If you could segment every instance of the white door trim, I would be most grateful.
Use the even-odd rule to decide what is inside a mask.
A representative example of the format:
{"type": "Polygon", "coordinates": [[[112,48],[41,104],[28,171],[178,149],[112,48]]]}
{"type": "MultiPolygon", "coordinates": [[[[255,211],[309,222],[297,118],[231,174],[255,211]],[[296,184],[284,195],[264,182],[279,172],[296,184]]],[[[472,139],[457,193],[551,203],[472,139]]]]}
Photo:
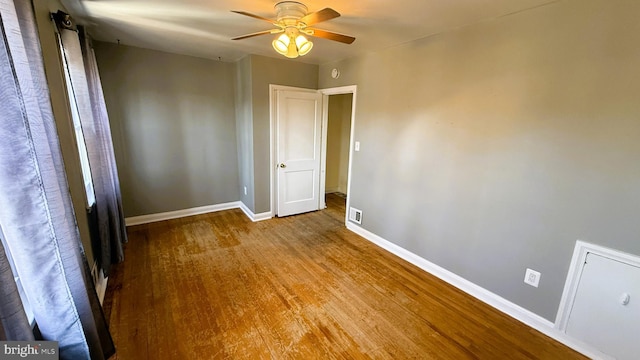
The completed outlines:
{"type": "MultiPolygon", "coordinates": [[[[349,86],[321,89],[319,91],[323,96],[323,116],[321,147],[321,171],[320,194],[324,194],[326,182],[326,156],[327,136],[328,114],[328,97],[331,95],[347,94],[352,93],[352,102],[351,123],[349,141],[349,155],[347,181],[347,193],[345,217],[345,224],[348,224],[348,216],[350,205],[350,200],[352,164],[354,144],[355,122],[357,85],[349,85],[349,86]]],[[[319,208],[324,209],[326,205],[324,196],[320,196],[320,201],[319,208]]]]}
{"type": "Polygon", "coordinates": [[[270,121],[270,158],[269,162],[270,172],[270,190],[271,217],[275,217],[277,214],[277,205],[276,203],[277,199],[276,195],[278,186],[277,181],[277,177],[275,171],[276,165],[274,161],[277,157],[275,143],[276,145],[276,133],[277,101],[277,91],[299,91],[316,93],[319,91],[314,89],[302,88],[288,86],[269,84],[269,91],[270,121]]]}
{"type": "MultiPolygon", "coordinates": [[[[328,118],[327,112],[328,100],[328,96],[342,94],[353,94],[352,101],[349,159],[348,165],[347,194],[345,217],[345,225],[348,221],[348,211],[350,204],[351,179],[355,126],[356,101],[357,85],[353,85],[316,90],[312,89],[270,84],[269,86],[270,102],[270,182],[270,191],[271,217],[277,216],[276,196],[277,190],[277,180],[275,174],[275,169],[276,165],[274,161],[277,157],[275,153],[276,135],[276,116],[277,102],[276,91],[286,90],[320,92],[323,96],[323,106],[321,138],[321,147],[320,194],[324,194],[325,189],[326,159],[327,126],[328,118]]],[[[319,208],[322,209],[326,207],[324,196],[320,196],[319,208]]]]}
{"type": "Polygon", "coordinates": [[[640,268],[640,257],[605,247],[577,240],[571,262],[560,303],[555,322],[555,328],[564,333],[566,332],[569,319],[584,267],[584,264],[589,253],[596,254],[614,260],[640,268]]]}

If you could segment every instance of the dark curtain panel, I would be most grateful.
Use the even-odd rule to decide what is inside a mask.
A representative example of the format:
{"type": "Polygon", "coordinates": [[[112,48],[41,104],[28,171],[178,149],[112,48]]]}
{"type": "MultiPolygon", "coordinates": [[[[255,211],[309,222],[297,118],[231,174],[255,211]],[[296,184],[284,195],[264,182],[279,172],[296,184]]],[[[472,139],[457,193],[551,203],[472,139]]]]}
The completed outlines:
{"type": "Polygon", "coordinates": [[[122,209],[120,189],[108,118],[95,56],[90,40],[82,27],[78,27],[77,31],[59,26],[62,45],[68,68],[71,84],[70,93],[75,99],[87,149],[94,188],[96,202],[95,206],[97,223],[97,233],[99,237],[99,254],[100,266],[108,277],[111,264],[123,261],[123,251],[122,244],[127,241],[125,223],[122,209]]]}
{"type": "MultiPolygon", "coordinates": [[[[0,221],[7,245],[42,336],[46,340],[59,341],[61,359],[104,359],[115,352],[99,307],[76,225],[54,121],[31,2],[22,0],[0,0],[0,140],[0,221]]],[[[0,298],[1,303],[15,299],[15,295],[0,298]]]]}
{"type": "Polygon", "coordinates": [[[98,218],[99,224],[110,229],[111,238],[108,247],[102,244],[102,263],[106,264],[104,270],[108,276],[110,264],[123,261],[124,257],[122,244],[127,242],[126,228],[119,180],[109,122],[101,81],[98,70],[97,62],[91,39],[85,32],[83,27],[79,28],[79,33],[92,108],[96,130],[96,135],[99,141],[102,163],[99,170],[104,182],[104,194],[106,201],[107,217],[98,218]]]}

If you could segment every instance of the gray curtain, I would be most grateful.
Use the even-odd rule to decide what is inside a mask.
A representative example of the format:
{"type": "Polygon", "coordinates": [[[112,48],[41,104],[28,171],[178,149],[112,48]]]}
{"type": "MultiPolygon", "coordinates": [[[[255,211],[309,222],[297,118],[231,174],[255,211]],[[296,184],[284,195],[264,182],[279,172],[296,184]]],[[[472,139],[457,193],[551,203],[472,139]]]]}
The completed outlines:
{"type": "Polygon", "coordinates": [[[70,92],[75,99],[87,149],[96,200],[94,211],[98,213],[92,218],[97,219],[96,234],[99,239],[99,246],[93,247],[98,251],[96,255],[106,276],[109,275],[111,264],[121,262],[123,258],[123,251],[122,244],[127,241],[126,230],[122,208],[120,189],[107,112],[106,108],[95,55],[89,38],[82,27],[69,29],[59,24],[60,37],[66,60],[71,81],[71,87],[70,92]]]}
{"type": "MultiPolygon", "coordinates": [[[[0,244],[0,285],[0,310],[0,340],[21,340],[25,341],[34,340],[34,336],[24,309],[14,277],[13,271],[8,260],[8,257],[4,249],[3,240],[0,244]]],[[[4,237],[0,227],[0,238],[4,237]]]]}
{"type": "MultiPolygon", "coordinates": [[[[59,341],[61,359],[105,359],[115,352],[92,283],[76,225],[54,122],[31,2],[22,0],[0,0],[0,109],[0,221],[6,242],[43,339],[59,341]]],[[[0,298],[1,308],[17,301],[15,291],[11,288],[7,295],[0,298]]],[[[6,256],[0,256],[0,270],[6,275],[6,256]]],[[[7,333],[5,323],[13,320],[3,318],[3,332],[7,333]]]]}

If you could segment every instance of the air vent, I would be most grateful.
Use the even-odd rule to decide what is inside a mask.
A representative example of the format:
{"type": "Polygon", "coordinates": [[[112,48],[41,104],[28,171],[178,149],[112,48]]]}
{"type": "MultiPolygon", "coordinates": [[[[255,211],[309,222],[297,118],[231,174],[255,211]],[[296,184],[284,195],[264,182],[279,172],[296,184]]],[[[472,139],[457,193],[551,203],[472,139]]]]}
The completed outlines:
{"type": "Polygon", "coordinates": [[[350,207],[349,218],[349,220],[359,224],[361,224],[362,220],[362,211],[352,207],[350,207]]]}

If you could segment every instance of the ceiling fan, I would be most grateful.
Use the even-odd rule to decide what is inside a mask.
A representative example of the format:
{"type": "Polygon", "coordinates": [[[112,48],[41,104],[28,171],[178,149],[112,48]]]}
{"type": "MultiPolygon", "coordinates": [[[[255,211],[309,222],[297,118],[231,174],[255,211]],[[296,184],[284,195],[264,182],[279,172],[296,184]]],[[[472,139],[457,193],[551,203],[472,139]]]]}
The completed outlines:
{"type": "Polygon", "coordinates": [[[318,23],[336,18],[341,14],[330,8],[326,8],[316,12],[308,13],[308,9],[304,4],[294,1],[283,1],[278,3],[274,6],[276,13],[276,20],[268,19],[257,15],[242,11],[232,11],[232,12],[269,22],[277,28],[275,29],[262,31],[241,36],[231,39],[234,40],[240,40],[257,36],[269,34],[281,34],[272,43],[275,50],[286,57],[293,58],[307,54],[313,46],[313,43],[307,40],[304,35],[308,35],[340,42],[346,44],[350,44],[356,41],[354,37],[308,27],[318,23]]]}

